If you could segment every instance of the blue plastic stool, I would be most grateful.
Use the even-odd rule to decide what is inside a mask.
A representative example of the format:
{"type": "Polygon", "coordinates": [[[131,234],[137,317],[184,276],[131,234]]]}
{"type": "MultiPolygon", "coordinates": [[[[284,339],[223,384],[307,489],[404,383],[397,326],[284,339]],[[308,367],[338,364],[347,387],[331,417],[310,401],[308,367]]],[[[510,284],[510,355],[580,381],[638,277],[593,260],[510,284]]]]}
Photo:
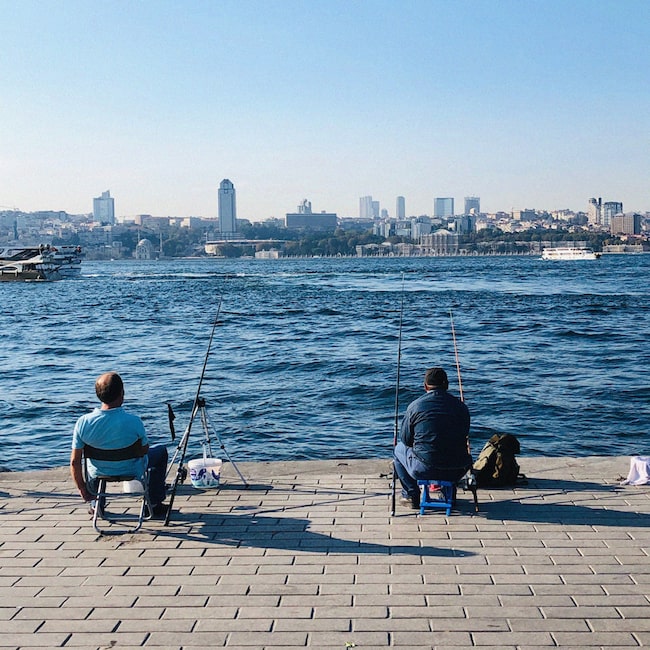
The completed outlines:
{"type": "Polygon", "coordinates": [[[452,508],[455,504],[456,494],[456,484],[450,481],[428,480],[418,480],[418,485],[421,491],[420,500],[420,515],[424,514],[426,508],[444,508],[448,517],[451,513],[452,508]],[[433,486],[440,488],[438,490],[432,491],[433,486]]]}

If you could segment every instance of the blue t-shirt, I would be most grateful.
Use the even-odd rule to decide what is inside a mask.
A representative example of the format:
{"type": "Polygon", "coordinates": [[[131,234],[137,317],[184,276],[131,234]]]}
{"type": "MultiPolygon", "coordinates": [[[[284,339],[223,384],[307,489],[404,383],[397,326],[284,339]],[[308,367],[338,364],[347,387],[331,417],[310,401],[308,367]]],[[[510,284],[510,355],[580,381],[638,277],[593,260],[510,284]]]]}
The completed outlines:
{"type": "MultiPolygon", "coordinates": [[[[85,444],[102,449],[118,449],[130,446],[139,439],[142,445],[148,445],[148,439],[142,422],[140,418],[125,411],[122,407],[107,409],[96,408],[91,412],[80,417],[74,427],[72,443],[72,449],[82,449],[85,444]]],[[[147,455],[143,459],[120,461],[110,461],[88,460],[88,471],[91,477],[104,473],[111,475],[140,475],[144,471],[147,455]]]]}

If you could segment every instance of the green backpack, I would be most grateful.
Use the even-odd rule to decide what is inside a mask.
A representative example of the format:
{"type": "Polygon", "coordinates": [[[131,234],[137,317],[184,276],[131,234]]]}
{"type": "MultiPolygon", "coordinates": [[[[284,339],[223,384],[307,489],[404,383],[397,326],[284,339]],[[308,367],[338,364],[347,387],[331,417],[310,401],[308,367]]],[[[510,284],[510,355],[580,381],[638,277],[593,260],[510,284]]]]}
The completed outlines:
{"type": "Polygon", "coordinates": [[[478,487],[503,487],[516,485],[519,479],[525,479],[524,475],[519,472],[520,467],[516,459],[516,454],[520,453],[520,445],[518,440],[513,434],[495,434],[486,443],[473,466],[474,473],[477,480],[478,487]]]}

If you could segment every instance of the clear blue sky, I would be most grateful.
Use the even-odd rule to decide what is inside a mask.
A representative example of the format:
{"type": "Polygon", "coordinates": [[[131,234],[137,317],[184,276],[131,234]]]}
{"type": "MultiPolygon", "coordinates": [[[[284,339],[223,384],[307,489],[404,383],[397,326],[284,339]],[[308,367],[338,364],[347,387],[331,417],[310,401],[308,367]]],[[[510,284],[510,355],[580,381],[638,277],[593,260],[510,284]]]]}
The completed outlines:
{"type": "Polygon", "coordinates": [[[238,216],[258,220],[292,211],[304,197],[311,200],[314,211],[335,211],[341,216],[358,215],[360,195],[371,195],[394,215],[396,195],[406,196],[407,214],[432,214],[435,196],[453,196],[460,207],[465,195],[479,195],[485,212],[521,208],[586,210],[589,196],[624,202],[624,210],[650,211],[649,173],[650,151],[650,3],[646,0],[393,0],[230,0],[188,1],[0,0],[0,209],[92,211],[92,198],[110,188],[119,214],[216,216],[218,182],[229,177],[237,189],[238,216]]]}

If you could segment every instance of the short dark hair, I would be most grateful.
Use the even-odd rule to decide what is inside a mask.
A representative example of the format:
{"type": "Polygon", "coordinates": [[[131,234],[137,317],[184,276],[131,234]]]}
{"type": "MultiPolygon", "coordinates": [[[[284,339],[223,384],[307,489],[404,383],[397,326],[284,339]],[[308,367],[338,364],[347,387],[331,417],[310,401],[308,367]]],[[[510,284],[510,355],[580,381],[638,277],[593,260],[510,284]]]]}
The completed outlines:
{"type": "Polygon", "coordinates": [[[428,368],[425,374],[425,385],[433,387],[438,387],[442,388],[446,390],[448,387],[448,378],[445,370],[439,367],[428,368]]]}
{"type": "Polygon", "coordinates": [[[121,395],[123,391],[123,382],[120,376],[115,372],[108,372],[98,377],[95,383],[95,388],[96,394],[100,401],[105,404],[110,404],[116,401],[121,395]]]}

